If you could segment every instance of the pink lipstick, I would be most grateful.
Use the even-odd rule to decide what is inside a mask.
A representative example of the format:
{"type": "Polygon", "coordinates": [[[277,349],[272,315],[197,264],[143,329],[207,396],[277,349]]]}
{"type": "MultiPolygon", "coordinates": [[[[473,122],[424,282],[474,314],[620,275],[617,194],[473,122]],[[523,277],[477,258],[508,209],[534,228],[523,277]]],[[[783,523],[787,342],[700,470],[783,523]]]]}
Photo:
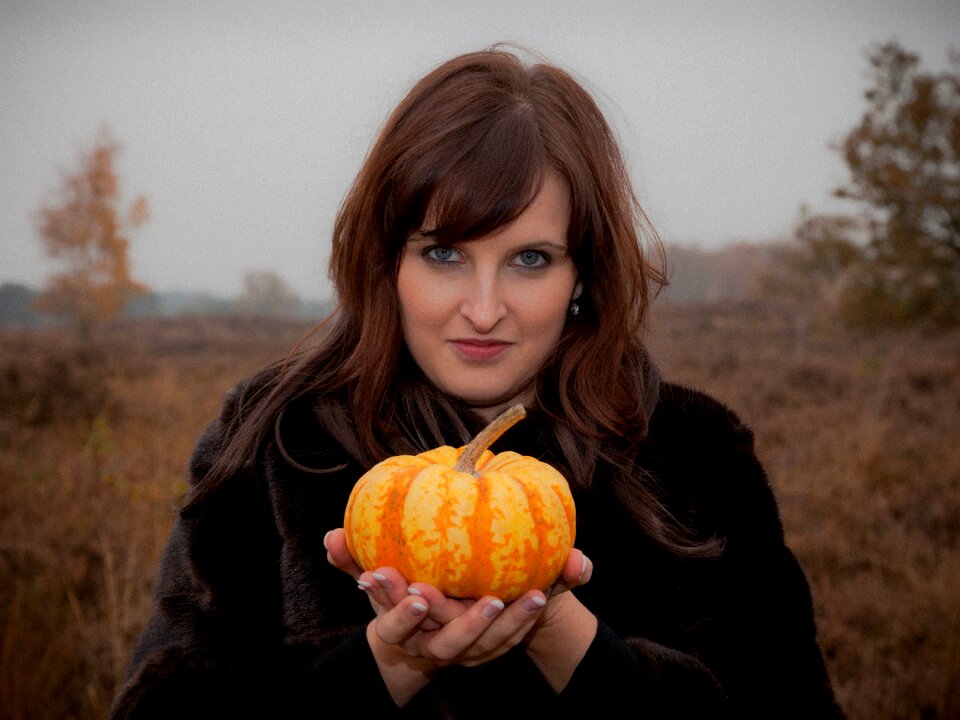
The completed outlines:
{"type": "Polygon", "coordinates": [[[470,340],[464,339],[451,341],[453,346],[459,355],[468,360],[475,361],[487,361],[494,360],[510,347],[510,343],[496,340],[470,340]]]}

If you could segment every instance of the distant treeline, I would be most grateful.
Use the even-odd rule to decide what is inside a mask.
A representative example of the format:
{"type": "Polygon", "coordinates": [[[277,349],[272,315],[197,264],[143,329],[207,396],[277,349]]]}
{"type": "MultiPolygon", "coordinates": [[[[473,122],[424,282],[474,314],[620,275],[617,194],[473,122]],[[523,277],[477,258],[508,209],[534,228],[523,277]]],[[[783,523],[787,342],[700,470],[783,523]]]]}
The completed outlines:
{"type": "Polygon", "coordinates": [[[757,243],[739,242],[716,249],[705,249],[697,247],[673,244],[667,246],[666,267],[669,284],[663,290],[659,298],[674,303],[706,303],[738,301],[756,299],[761,290],[762,279],[768,275],[773,265],[780,266],[778,252],[782,245],[778,243],[757,243]]]}
{"type": "MultiPolygon", "coordinates": [[[[151,292],[140,295],[135,295],[130,298],[121,316],[128,319],[186,316],[278,315],[272,308],[257,309],[248,303],[204,292],[151,292]]],[[[64,323],[64,319],[38,311],[35,304],[40,290],[19,283],[8,282],[0,284],[0,328],[30,328],[49,327],[64,323]]],[[[284,319],[318,320],[326,316],[332,307],[329,301],[310,301],[296,300],[294,304],[287,306],[283,314],[284,319]]]]}

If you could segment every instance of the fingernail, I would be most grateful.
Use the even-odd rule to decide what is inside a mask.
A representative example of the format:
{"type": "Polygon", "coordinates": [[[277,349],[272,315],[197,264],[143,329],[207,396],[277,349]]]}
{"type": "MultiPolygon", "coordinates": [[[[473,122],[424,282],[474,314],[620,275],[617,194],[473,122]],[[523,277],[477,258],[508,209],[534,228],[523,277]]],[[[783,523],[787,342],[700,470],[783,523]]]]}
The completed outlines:
{"type": "Polygon", "coordinates": [[[532,596],[525,601],[523,605],[524,609],[529,612],[533,612],[540,609],[546,604],[546,600],[541,596],[532,596]]]}
{"type": "Polygon", "coordinates": [[[369,591],[372,586],[370,582],[364,581],[358,581],[357,585],[359,589],[366,592],[369,591]]]}
{"type": "Polygon", "coordinates": [[[412,616],[416,617],[421,615],[427,610],[427,606],[422,603],[418,602],[413,602],[409,607],[409,611],[412,616]]]}
{"type": "Polygon", "coordinates": [[[497,616],[505,607],[504,603],[500,599],[495,599],[486,604],[483,610],[483,617],[486,619],[491,619],[497,616]]]}
{"type": "Polygon", "coordinates": [[[323,545],[325,549],[329,550],[328,544],[328,539],[329,535],[333,532],[330,530],[324,535],[323,540],[323,545]]]}
{"type": "Polygon", "coordinates": [[[414,587],[408,587],[407,592],[408,590],[408,594],[414,595],[417,596],[421,596],[422,594],[420,590],[414,587]]]}
{"type": "Polygon", "coordinates": [[[582,582],[588,568],[589,561],[585,553],[582,557],[582,568],[580,573],[578,577],[578,583],[582,582]]]}
{"type": "Polygon", "coordinates": [[[374,572],[373,576],[381,587],[385,589],[389,589],[392,587],[389,581],[386,576],[378,572],[374,572]]]}

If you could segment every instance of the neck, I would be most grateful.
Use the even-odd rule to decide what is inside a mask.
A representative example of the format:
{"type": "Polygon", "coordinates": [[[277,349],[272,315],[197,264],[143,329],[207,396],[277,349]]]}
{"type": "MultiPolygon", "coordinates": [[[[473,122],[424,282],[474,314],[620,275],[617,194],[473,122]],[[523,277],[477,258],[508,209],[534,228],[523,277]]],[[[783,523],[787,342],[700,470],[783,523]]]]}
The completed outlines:
{"type": "Polygon", "coordinates": [[[528,390],[521,394],[506,400],[500,401],[488,405],[470,404],[466,404],[470,409],[482,418],[485,422],[489,423],[506,410],[517,403],[523,404],[527,409],[531,406],[533,398],[533,390],[528,390]]]}

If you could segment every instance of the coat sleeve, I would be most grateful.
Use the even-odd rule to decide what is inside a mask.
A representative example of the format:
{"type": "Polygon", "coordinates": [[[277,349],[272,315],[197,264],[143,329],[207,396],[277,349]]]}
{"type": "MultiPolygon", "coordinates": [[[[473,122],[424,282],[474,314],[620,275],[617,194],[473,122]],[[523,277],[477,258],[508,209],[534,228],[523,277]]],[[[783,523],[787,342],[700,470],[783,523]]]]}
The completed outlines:
{"type": "Polygon", "coordinates": [[[600,619],[595,639],[559,699],[566,708],[582,712],[621,714],[622,709],[636,707],[645,719],[686,717],[713,720],[730,717],[726,697],[710,670],[695,657],[642,638],[622,638],[600,619]]]}
{"type": "MultiPolygon", "coordinates": [[[[609,703],[611,708],[639,702],[649,717],[842,719],[844,715],[835,700],[817,640],[810,589],[802,568],[786,544],[774,494],[754,450],[752,433],[733,413],[700,393],[671,388],[651,438],[649,459],[657,482],[668,489],[668,508],[701,533],[722,539],[723,547],[718,557],[681,559],[662,574],[652,573],[637,565],[620,574],[624,596],[641,598],[654,592],[671,592],[668,602],[643,604],[643,613],[654,607],[671,619],[657,642],[631,631],[630,623],[617,616],[617,630],[604,621],[602,609],[597,637],[563,693],[569,707],[586,708],[592,703],[609,703]]],[[[622,566],[632,562],[627,554],[615,558],[622,566]]]]}
{"type": "MultiPolygon", "coordinates": [[[[339,717],[354,709],[360,687],[366,708],[383,718],[398,712],[384,685],[365,638],[363,624],[330,627],[327,638],[316,638],[312,646],[286,643],[278,558],[282,547],[267,492],[254,470],[236,472],[206,496],[203,502],[181,512],[174,523],[158,572],[152,615],[134,650],[125,683],[113,702],[110,718],[295,717],[302,711],[314,718],[339,717]]],[[[237,396],[229,397],[219,419],[202,435],[191,460],[191,478],[196,484],[218,455],[237,416],[237,396]]]]}

